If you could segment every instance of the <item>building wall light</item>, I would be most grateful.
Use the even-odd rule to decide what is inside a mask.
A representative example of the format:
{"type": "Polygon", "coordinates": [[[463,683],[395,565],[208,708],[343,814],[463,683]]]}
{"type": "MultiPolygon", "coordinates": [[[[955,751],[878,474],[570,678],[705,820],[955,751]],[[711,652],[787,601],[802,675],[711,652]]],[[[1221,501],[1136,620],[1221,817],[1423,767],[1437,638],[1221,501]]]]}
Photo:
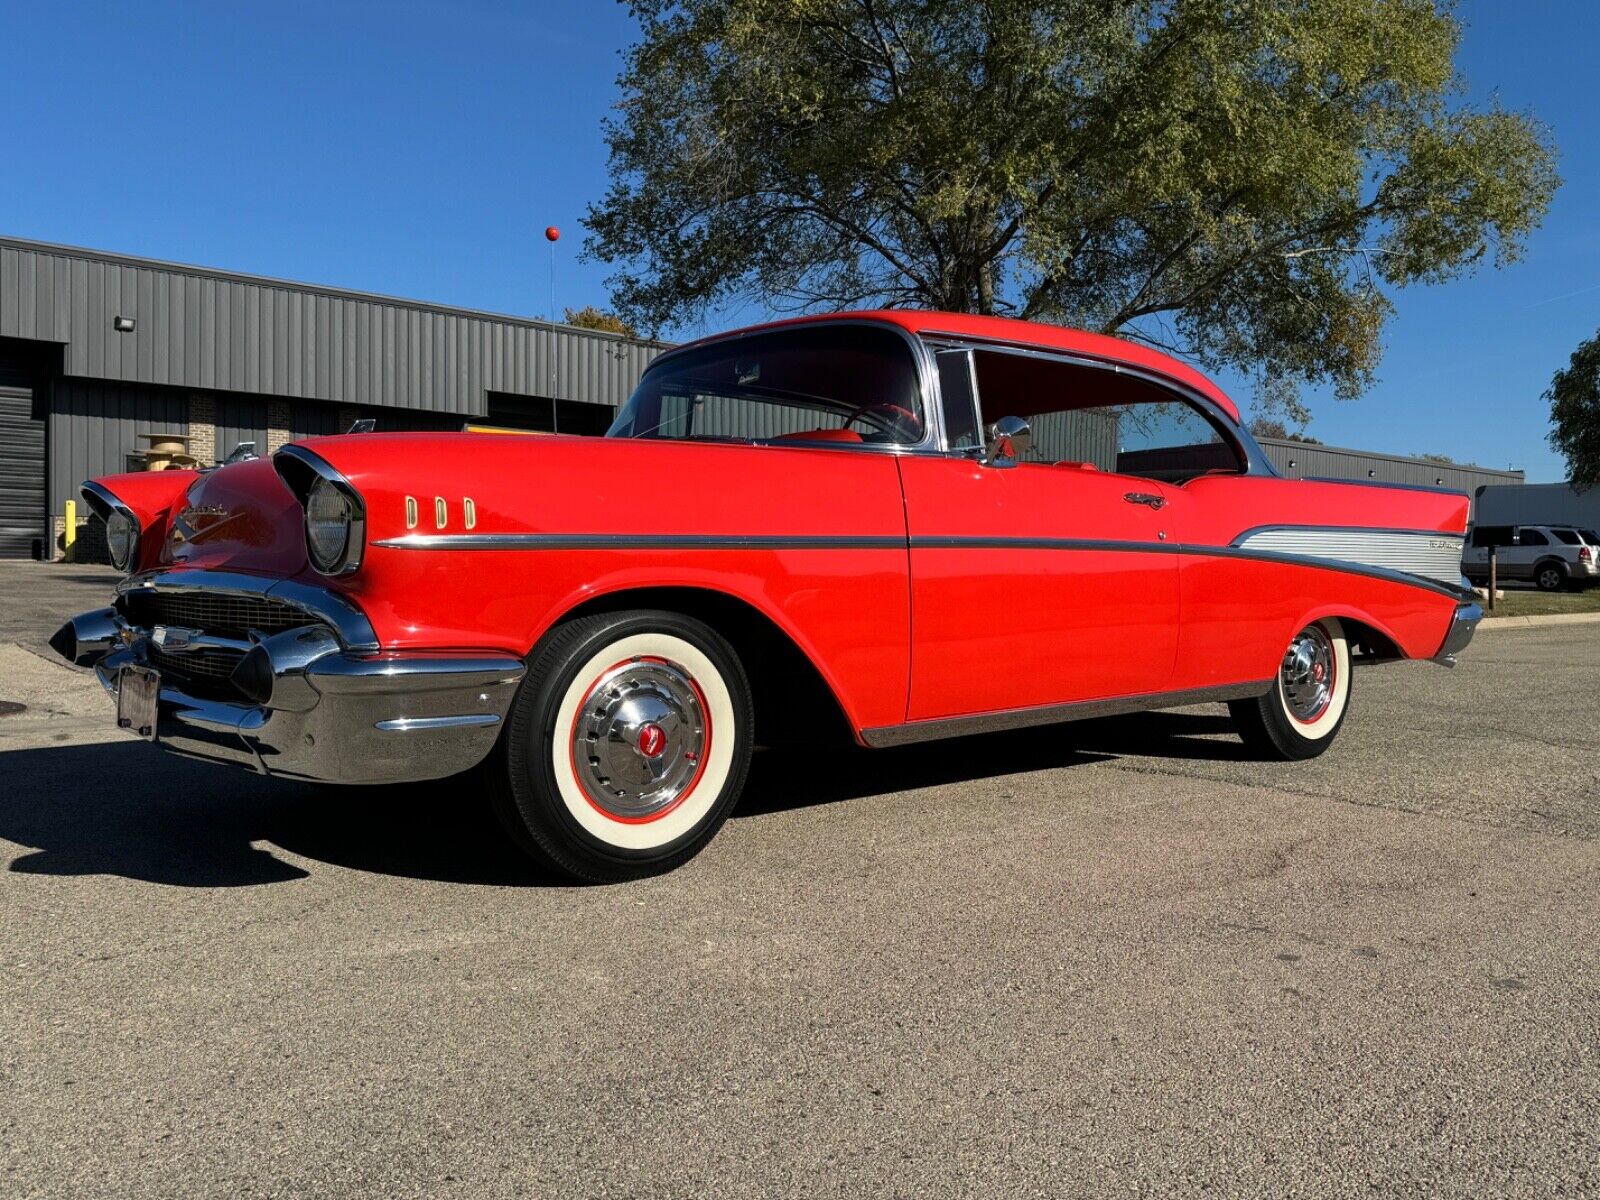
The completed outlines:
{"type": "Polygon", "coordinates": [[[123,333],[129,333],[134,331],[135,327],[135,318],[128,316],[118,315],[113,318],[113,327],[116,332],[123,333]]]}

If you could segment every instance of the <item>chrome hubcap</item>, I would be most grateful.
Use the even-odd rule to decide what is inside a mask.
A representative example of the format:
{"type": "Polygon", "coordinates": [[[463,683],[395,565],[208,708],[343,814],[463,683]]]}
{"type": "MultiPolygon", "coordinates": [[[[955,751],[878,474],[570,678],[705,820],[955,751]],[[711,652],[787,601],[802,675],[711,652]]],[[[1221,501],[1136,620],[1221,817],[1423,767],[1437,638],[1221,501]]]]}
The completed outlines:
{"type": "Polygon", "coordinates": [[[594,683],[576,716],[572,745],[573,765],[578,781],[594,804],[603,811],[622,820],[645,820],[665,812],[683,798],[699,778],[709,737],[709,724],[703,699],[691,676],[679,665],[658,659],[636,659],[611,668],[594,683]]]}
{"type": "Polygon", "coordinates": [[[1303,722],[1313,721],[1331,705],[1335,680],[1335,661],[1331,640],[1319,626],[1310,626],[1291,641],[1280,669],[1280,683],[1287,706],[1294,717],[1303,722]]]}

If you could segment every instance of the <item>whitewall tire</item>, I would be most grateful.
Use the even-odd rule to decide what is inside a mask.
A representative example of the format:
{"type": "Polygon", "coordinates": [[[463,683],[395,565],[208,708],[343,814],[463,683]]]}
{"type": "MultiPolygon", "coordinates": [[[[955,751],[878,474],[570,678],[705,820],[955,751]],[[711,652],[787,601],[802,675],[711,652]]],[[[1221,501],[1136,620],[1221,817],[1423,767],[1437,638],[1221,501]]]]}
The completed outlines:
{"type": "Polygon", "coordinates": [[[486,766],[497,813],[519,844],[542,863],[585,882],[610,882],[668,870],[694,855],[713,836],[737,800],[750,760],[752,715],[749,687],[735,652],[722,637],[699,621],[672,612],[636,610],[580,618],[555,629],[534,653],[496,756],[486,766]]]}
{"type": "Polygon", "coordinates": [[[1339,620],[1327,618],[1307,626],[1290,639],[1269,692],[1258,698],[1232,702],[1229,706],[1242,739],[1250,749],[1265,757],[1298,761],[1320,755],[1336,736],[1347,713],[1352,689],[1350,646],[1339,620]]]}

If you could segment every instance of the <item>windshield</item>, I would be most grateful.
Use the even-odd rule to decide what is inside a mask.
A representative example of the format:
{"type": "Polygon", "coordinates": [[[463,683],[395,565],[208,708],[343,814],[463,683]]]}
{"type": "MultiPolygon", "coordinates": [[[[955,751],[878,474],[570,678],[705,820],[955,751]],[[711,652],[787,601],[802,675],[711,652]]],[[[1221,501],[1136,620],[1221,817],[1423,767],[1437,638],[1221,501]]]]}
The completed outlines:
{"type": "Polygon", "coordinates": [[[878,326],[818,324],[738,337],[671,356],[647,371],[606,436],[684,440],[764,441],[782,440],[909,445],[923,440],[924,418],[918,377],[910,345],[896,331],[878,326]]]}

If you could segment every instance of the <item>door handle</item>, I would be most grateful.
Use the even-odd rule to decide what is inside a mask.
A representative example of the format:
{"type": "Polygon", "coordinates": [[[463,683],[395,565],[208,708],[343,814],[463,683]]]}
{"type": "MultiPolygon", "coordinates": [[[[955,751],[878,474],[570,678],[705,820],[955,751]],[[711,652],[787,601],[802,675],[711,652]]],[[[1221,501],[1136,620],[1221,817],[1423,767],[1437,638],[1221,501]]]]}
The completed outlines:
{"type": "Polygon", "coordinates": [[[1146,505],[1154,510],[1158,510],[1165,506],[1166,500],[1161,495],[1139,492],[1130,492],[1125,494],[1124,499],[1130,503],[1146,505]]]}

